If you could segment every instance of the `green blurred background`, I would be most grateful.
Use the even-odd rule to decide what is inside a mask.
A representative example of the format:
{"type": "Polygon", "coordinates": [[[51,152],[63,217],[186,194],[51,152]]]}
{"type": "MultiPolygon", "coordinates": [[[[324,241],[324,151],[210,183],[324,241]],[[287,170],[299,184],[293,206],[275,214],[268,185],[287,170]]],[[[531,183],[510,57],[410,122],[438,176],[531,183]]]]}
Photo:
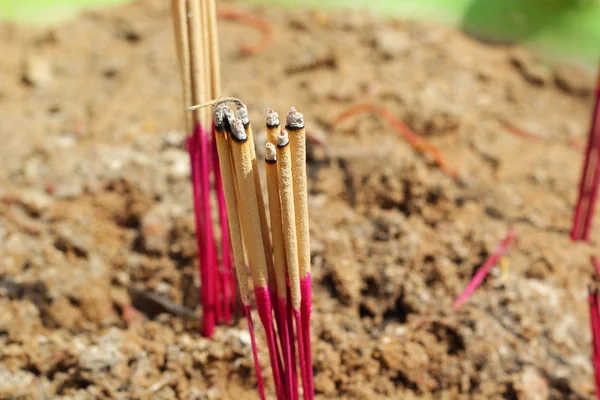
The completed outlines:
{"type": "MultiPolygon", "coordinates": [[[[600,1],[596,0],[251,0],[256,3],[271,4],[275,3],[287,6],[315,7],[332,9],[341,8],[364,8],[376,13],[392,16],[432,20],[454,25],[479,38],[495,42],[517,42],[529,47],[539,50],[554,60],[568,60],[594,67],[600,59],[600,1]]],[[[73,16],[83,8],[108,6],[126,2],[129,0],[0,0],[0,18],[16,21],[40,24],[54,23],[73,16]]]]}

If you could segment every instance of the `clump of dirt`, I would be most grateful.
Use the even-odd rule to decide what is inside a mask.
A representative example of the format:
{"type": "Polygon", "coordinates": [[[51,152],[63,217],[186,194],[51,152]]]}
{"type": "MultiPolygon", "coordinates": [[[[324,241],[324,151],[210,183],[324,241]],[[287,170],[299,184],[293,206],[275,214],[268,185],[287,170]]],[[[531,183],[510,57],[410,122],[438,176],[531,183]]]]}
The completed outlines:
{"type": "MultiPolygon", "coordinates": [[[[238,46],[259,37],[255,31],[230,21],[220,22],[224,93],[246,100],[260,137],[266,105],[284,113],[291,104],[304,113],[312,140],[309,145],[310,206],[314,284],[313,330],[315,387],[318,399],[431,398],[590,399],[594,393],[585,288],[594,278],[588,259],[597,247],[597,233],[591,245],[572,243],[567,239],[582,157],[576,145],[584,140],[590,114],[592,78],[570,66],[549,69],[522,49],[486,46],[450,29],[428,24],[385,19],[354,12],[331,14],[229,4],[225,6],[263,15],[274,24],[274,41],[263,53],[247,57],[238,46]],[[457,176],[450,176],[437,167],[430,155],[413,150],[382,118],[362,112],[336,125],[336,115],[359,102],[382,106],[442,151],[457,176]],[[452,312],[452,301],[512,226],[520,237],[507,256],[507,269],[496,269],[460,312],[452,312]]],[[[185,398],[212,399],[257,398],[249,336],[243,322],[219,328],[211,341],[200,336],[194,228],[180,88],[167,2],[150,0],[85,15],[55,28],[32,28],[0,23],[3,40],[0,141],[0,398],[185,398]]],[[[262,329],[257,325],[264,376],[273,395],[262,329]]]]}

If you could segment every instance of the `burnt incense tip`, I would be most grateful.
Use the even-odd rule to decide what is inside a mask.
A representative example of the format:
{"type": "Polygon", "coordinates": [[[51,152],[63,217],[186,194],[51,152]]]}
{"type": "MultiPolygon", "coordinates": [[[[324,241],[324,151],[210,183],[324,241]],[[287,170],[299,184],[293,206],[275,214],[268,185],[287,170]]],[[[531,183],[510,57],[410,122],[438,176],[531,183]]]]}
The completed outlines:
{"type": "Polygon", "coordinates": [[[213,112],[213,116],[215,124],[215,129],[221,131],[225,130],[224,129],[225,109],[227,106],[223,104],[219,104],[214,108],[213,112]]]}
{"type": "Polygon", "coordinates": [[[289,129],[296,130],[304,128],[304,119],[303,114],[299,113],[294,107],[291,107],[286,117],[286,128],[289,129]]]}
{"type": "Polygon", "coordinates": [[[273,144],[268,142],[266,145],[265,159],[267,163],[274,163],[277,161],[276,154],[276,148],[273,144]]]}
{"type": "Polygon", "coordinates": [[[279,116],[278,118],[278,113],[273,110],[274,109],[270,109],[267,111],[266,118],[266,126],[269,128],[274,128],[280,125],[279,116]]]}
{"type": "Polygon", "coordinates": [[[228,121],[231,127],[231,131],[233,139],[239,142],[243,142],[247,140],[248,138],[244,128],[244,125],[240,119],[233,117],[233,119],[228,121]]]}
{"type": "Polygon", "coordinates": [[[237,114],[237,118],[241,121],[244,126],[248,125],[250,121],[249,118],[248,110],[246,106],[246,105],[240,102],[241,103],[236,103],[237,105],[236,110],[237,114]]]}
{"type": "Polygon", "coordinates": [[[225,130],[229,130],[230,132],[233,121],[235,118],[233,111],[227,106],[223,106],[223,111],[224,117],[223,122],[225,130]]]}
{"type": "Polygon", "coordinates": [[[277,137],[277,146],[278,148],[282,148],[289,144],[289,139],[288,134],[286,130],[281,130],[278,136],[277,137]]]}

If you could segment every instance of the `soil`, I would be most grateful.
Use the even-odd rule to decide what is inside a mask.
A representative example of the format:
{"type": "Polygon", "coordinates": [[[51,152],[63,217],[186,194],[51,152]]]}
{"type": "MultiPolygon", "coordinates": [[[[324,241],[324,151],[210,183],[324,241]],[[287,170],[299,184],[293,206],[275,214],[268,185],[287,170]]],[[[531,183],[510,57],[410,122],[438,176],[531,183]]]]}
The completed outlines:
{"type": "MultiPolygon", "coordinates": [[[[570,65],[551,68],[523,49],[482,44],[458,32],[437,25],[371,16],[362,12],[329,13],[286,10],[225,2],[225,6],[267,17],[274,28],[274,41],[260,54],[244,55],[239,46],[260,40],[260,32],[232,21],[220,21],[224,93],[244,99],[260,137],[267,105],[284,114],[292,104],[306,116],[308,133],[320,143],[309,143],[310,206],[314,284],[313,341],[316,398],[367,399],[593,399],[594,393],[586,286],[595,280],[589,258],[598,248],[600,220],[591,244],[572,243],[568,236],[581,166],[581,151],[590,117],[593,76],[570,65]],[[454,178],[440,169],[430,156],[413,149],[388,123],[374,114],[360,113],[337,125],[337,114],[361,102],[385,107],[418,134],[442,150],[449,166],[458,171],[454,178]],[[513,226],[519,235],[500,267],[496,267],[467,304],[454,313],[452,303],[481,264],[513,226]]],[[[184,146],[183,109],[168,2],[153,0],[86,14],[52,29],[0,24],[3,47],[0,67],[0,398],[63,399],[258,399],[246,321],[218,329],[210,341],[199,334],[198,286],[188,159],[184,146]]],[[[261,361],[270,397],[274,397],[263,332],[257,322],[261,361]]]]}

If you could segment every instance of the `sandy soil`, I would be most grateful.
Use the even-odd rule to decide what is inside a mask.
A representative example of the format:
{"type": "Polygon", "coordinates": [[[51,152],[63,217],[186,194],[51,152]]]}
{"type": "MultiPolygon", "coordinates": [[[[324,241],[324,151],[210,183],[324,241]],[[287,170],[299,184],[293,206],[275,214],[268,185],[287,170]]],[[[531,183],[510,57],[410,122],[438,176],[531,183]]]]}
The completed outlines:
{"type": "MultiPolygon", "coordinates": [[[[296,12],[226,2],[224,6],[268,16],[274,27],[274,41],[261,55],[240,55],[239,45],[260,39],[257,31],[230,21],[221,21],[224,91],[247,102],[256,131],[262,131],[264,109],[269,105],[283,114],[291,104],[305,114],[310,134],[327,145],[310,144],[310,202],[314,288],[313,339],[317,398],[372,399],[491,399],[592,399],[594,394],[586,295],[594,273],[588,261],[600,238],[598,217],[592,245],[574,244],[567,238],[581,163],[579,144],[584,140],[590,114],[592,77],[572,67],[550,68],[519,48],[489,47],[452,30],[421,23],[380,19],[360,13],[326,14],[306,11],[296,12]],[[336,125],[336,116],[350,106],[366,102],[385,107],[417,133],[439,147],[458,176],[448,176],[428,156],[415,151],[381,118],[364,112],[336,125]],[[451,303],[512,226],[520,237],[507,256],[504,270],[497,268],[460,312],[452,312],[451,303]]],[[[257,399],[249,339],[243,320],[232,327],[220,327],[212,341],[199,336],[196,255],[180,87],[167,2],[152,0],[108,11],[93,12],[55,28],[37,29],[0,24],[3,55],[0,59],[0,398],[257,399]]],[[[273,393],[262,331],[259,326],[260,356],[271,397],[273,393]]]]}

